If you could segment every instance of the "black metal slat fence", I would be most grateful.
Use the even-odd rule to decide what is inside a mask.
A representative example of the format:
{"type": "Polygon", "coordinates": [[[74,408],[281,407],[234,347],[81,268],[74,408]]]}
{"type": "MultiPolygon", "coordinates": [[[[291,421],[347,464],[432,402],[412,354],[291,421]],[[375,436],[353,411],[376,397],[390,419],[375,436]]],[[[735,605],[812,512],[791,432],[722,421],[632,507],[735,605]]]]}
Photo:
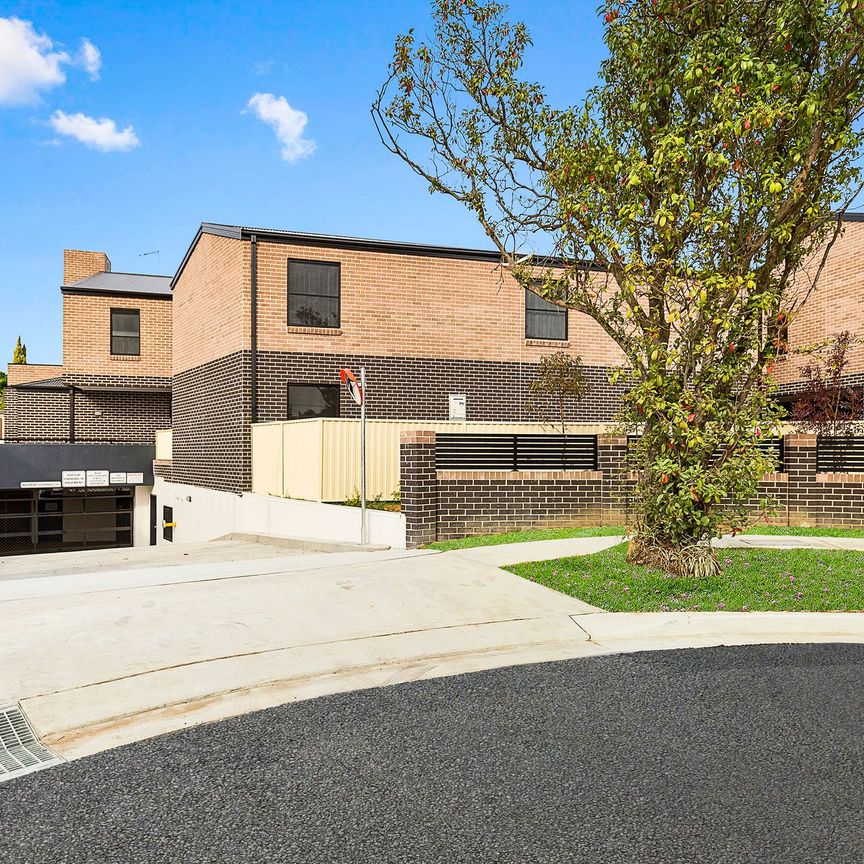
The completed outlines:
{"type": "MultiPolygon", "coordinates": [[[[759,449],[766,455],[774,457],[777,464],[776,471],[783,472],[785,465],[785,452],[784,437],[766,439],[759,444],[759,449]]],[[[639,438],[639,436],[627,435],[629,445],[634,444],[639,438]]],[[[712,460],[719,459],[723,451],[719,449],[712,454],[712,460]]]]}
{"type": "Polygon", "coordinates": [[[864,437],[838,437],[832,438],[818,437],[817,442],[817,472],[828,472],[864,473],[864,437]]]}
{"type": "Polygon", "coordinates": [[[475,434],[437,434],[436,439],[436,470],[597,470],[597,436],[587,435],[559,435],[527,434],[519,435],[475,434]]]}

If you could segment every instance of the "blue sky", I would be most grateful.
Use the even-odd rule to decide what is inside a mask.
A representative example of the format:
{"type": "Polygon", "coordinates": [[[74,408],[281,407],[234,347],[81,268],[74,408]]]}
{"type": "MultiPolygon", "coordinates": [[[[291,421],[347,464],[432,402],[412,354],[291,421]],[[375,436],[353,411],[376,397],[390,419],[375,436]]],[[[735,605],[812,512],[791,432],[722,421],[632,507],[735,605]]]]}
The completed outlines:
{"type": "MultiPolygon", "coordinates": [[[[488,247],[488,243],[472,219],[456,203],[428,193],[423,182],[380,145],[368,109],[386,74],[395,35],[414,25],[420,35],[431,30],[430,5],[424,0],[334,0],[243,3],[11,2],[0,7],[0,191],[0,360],[7,363],[19,332],[27,345],[29,362],[60,362],[62,248],[106,250],[116,271],[173,273],[201,220],[424,242],[488,247]],[[273,128],[244,107],[258,93],[272,95],[256,102],[259,111],[284,118],[288,160],[273,128]],[[9,39],[20,49],[22,39],[48,59],[35,68],[28,52],[12,55],[9,39]],[[283,100],[309,118],[301,135],[283,100]]],[[[595,0],[520,0],[511,4],[512,16],[527,21],[535,39],[526,74],[546,83],[555,102],[576,102],[595,79],[603,48],[595,0]]]]}

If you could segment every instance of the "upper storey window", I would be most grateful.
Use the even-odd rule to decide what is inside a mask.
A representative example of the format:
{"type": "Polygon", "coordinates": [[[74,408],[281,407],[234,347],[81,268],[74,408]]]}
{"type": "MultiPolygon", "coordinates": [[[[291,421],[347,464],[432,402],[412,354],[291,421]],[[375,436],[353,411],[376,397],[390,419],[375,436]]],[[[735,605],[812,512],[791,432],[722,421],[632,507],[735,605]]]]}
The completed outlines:
{"type": "Polygon", "coordinates": [[[338,328],[340,324],[340,264],[331,262],[318,262],[302,260],[288,260],[288,326],[338,328]]]}
{"type": "Polygon", "coordinates": [[[111,355],[130,355],[135,356],[140,355],[140,310],[134,309],[111,309],[111,355]]]}
{"type": "Polygon", "coordinates": [[[567,309],[552,303],[528,289],[525,289],[525,337],[530,339],[567,340],[567,309]]]}

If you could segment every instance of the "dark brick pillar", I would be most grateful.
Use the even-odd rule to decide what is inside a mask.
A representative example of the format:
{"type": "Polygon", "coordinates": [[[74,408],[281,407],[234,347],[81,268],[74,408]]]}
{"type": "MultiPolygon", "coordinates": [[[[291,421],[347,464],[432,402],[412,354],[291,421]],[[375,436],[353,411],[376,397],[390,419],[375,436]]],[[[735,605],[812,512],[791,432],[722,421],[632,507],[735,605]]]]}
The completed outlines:
{"type": "Polygon", "coordinates": [[[602,501],[603,523],[609,525],[625,525],[630,493],[633,483],[628,478],[626,459],[627,451],[627,437],[598,437],[598,469],[603,473],[602,488],[602,501]]]}
{"type": "Polygon", "coordinates": [[[414,548],[437,540],[437,488],[435,462],[435,433],[431,431],[406,431],[400,435],[400,489],[401,511],[405,517],[407,548],[414,548]]]}
{"type": "Polygon", "coordinates": [[[784,451],[785,470],[788,475],[788,524],[794,526],[815,524],[812,513],[814,496],[817,495],[815,484],[817,468],[816,436],[797,434],[785,436],[784,451]]]}

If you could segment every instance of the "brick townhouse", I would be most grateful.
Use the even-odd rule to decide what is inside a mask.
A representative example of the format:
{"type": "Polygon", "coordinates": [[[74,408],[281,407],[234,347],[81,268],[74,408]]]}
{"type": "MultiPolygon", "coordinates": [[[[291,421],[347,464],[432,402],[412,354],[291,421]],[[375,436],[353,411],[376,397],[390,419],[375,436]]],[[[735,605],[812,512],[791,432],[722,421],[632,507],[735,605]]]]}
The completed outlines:
{"type": "MultiPolygon", "coordinates": [[[[173,428],[172,461],[158,466],[155,491],[150,473],[131,493],[135,500],[135,529],[123,534],[123,541],[146,543],[156,538],[157,499],[188,502],[206,490],[224,495],[247,492],[251,484],[251,423],[322,416],[356,417],[358,409],[338,383],[339,368],[366,366],[370,418],[447,420],[451,395],[463,396],[467,421],[514,421],[534,420],[528,390],[543,356],[559,349],[580,355],[593,389],[567,418],[579,422],[609,421],[614,416],[622,392],[608,384],[608,369],[621,361],[619,350],[594,322],[575,311],[559,309],[517,285],[494,252],[202,223],[174,277],[113,273],[104,253],[64,252],[62,367],[10,366],[5,437],[17,447],[38,446],[92,447],[135,446],[152,449],[154,430],[173,428]]],[[[818,340],[842,329],[864,330],[859,286],[864,265],[864,220],[851,215],[830,255],[821,286],[788,329],[792,345],[818,340]]],[[[785,399],[800,388],[800,357],[790,354],[778,364],[777,376],[785,399]]],[[[66,495],[61,479],[57,488],[32,491],[32,511],[37,522],[41,498],[66,495]]],[[[864,384],[864,349],[855,347],[851,378],[864,384]]],[[[0,488],[18,480],[5,472],[0,458],[0,488]]]]}
{"type": "Polygon", "coordinates": [[[154,431],[171,425],[171,361],[172,327],[170,277],[112,272],[110,261],[105,253],[65,250],[61,291],[63,307],[63,364],[58,366],[9,364],[4,415],[4,444],[0,454],[0,553],[143,543],[150,538],[146,518],[134,526],[134,510],[147,509],[152,473],[154,431]]]}

